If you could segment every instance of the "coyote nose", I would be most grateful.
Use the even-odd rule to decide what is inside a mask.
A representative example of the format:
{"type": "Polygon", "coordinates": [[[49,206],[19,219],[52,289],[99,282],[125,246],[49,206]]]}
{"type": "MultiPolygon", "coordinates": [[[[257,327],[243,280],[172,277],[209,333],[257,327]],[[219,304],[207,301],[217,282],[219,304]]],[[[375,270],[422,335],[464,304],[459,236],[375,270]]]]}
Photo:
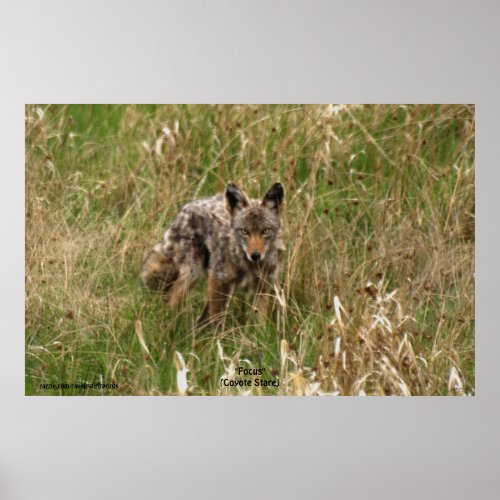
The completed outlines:
{"type": "Polygon", "coordinates": [[[259,252],[256,251],[251,254],[251,259],[255,262],[259,261],[261,256],[259,252]]]}

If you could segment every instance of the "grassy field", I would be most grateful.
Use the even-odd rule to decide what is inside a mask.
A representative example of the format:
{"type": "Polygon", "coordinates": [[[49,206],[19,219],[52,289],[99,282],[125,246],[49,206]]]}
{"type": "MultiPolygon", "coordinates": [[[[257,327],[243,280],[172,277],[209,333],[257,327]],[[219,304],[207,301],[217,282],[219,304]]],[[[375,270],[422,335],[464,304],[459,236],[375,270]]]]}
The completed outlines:
{"type": "Polygon", "coordinates": [[[27,395],[106,395],[221,394],[458,395],[475,393],[474,272],[474,106],[457,105],[368,105],[364,106],[242,105],[27,105],[26,110],[26,328],[25,390],[27,395]],[[158,241],[172,217],[186,201],[222,190],[231,179],[255,197],[262,196],[273,181],[281,180],[287,192],[283,219],[287,249],[277,293],[265,327],[259,325],[243,294],[233,295],[223,329],[197,330],[194,325],[205,301],[205,283],[199,283],[182,308],[168,311],[161,296],[143,289],[137,277],[145,251],[158,241]],[[237,378],[234,368],[265,368],[265,378],[279,378],[280,387],[220,388],[220,377],[237,378]],[[119,384],[115,389],[74,388],[74,384],[119,384]],[[53,389],[42,388],[42,384],[57,384],[53,389]]]}

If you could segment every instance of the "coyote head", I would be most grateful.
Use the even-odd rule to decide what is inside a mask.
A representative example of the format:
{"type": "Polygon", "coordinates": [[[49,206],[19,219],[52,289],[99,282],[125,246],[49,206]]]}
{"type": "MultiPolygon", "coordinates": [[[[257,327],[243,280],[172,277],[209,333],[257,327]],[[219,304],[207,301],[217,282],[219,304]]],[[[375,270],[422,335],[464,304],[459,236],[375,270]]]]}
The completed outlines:
{"type": "Polygon", "coordinates": [[[235,232],[236,239],[249,261],[257,263],[265,259],[266,254],[272,249],[278,235],[280,227],[280,208],[284,195],[284,190],[281,183],[276,183],[267,191],[262,200],[249,199],[234,183],[228,183],[226,190],[227,207],[232,216],[232,226],[235,232]]]}

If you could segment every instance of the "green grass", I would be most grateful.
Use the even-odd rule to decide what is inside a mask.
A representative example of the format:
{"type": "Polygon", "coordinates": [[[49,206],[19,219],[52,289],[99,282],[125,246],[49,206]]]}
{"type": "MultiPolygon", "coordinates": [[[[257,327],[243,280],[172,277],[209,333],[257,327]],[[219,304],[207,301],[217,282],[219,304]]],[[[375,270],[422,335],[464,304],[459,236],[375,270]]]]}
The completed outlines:
{"type": "Polygon", "coordinates": [[[219,388],[219,378],[236,366],[264,368],[269,377],[280,377],[280,388],[252,390],[251,394],[449,394],[474,394],[474,107],[462,105],[373,105],[332,108],[327,106],[85,105],[28,105],[26,117],[26,395],[79,395],[178,394],[176,350],[186,363],[190,394],[239,394],[244,390],[219,388]],[[205,301],[205,283],[199,283],[182,308],[168,311],[161,297],[142,288],[137,277],[144,253],[155,244],[178,209],[188,200],[221,191],[229,180],[235,181],[252,196],[261,196],[276,179],[285,184],[287,205],[283,215],[287,249],[280,279],[282,302],[276,301],[265,326],[258,326],[244,294],[235,293],[223,328],[198,331],[193,327],[205,301]],[[41,384],[118,383],[119,389],[40,389],[41,384]],[[334,296],[344,309],[334,311],[334,296]]]}

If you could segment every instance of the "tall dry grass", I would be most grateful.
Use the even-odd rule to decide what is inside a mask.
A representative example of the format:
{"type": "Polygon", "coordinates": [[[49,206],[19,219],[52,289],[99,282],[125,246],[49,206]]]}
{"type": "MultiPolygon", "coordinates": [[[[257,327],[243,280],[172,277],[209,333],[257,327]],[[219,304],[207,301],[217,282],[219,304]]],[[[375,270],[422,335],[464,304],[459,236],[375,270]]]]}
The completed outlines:
{"type": "Polygon", "coordinates": [[[267,106],[65,106],[29,105],[26,109],[26,394],[275,394],[402,395],[474,394],[474,107],[465,105],[267,106]],[[234,294],[223,329],[197,331],[194,323],[206,297],[203,283],[196,288],[184,306],[175,311],[167,311],[161,298],[142,289],[136,277],[144,252],[157,241],[171,218],[185,201],[221,190],[230,179],[241,185],[253,196],[261,196],[270,183],[279,179],[285,184],[287,205],[283,215],[288,250],[266,327],[258,325],[244,295],[234,294]],[[279,388],[220,388],[220,377],[238,379],[237,366],[265,368],[266,378],[280,379],[279,388]],[[119,389],[41,389],[40,384],[117,383],[119,389]]]}

